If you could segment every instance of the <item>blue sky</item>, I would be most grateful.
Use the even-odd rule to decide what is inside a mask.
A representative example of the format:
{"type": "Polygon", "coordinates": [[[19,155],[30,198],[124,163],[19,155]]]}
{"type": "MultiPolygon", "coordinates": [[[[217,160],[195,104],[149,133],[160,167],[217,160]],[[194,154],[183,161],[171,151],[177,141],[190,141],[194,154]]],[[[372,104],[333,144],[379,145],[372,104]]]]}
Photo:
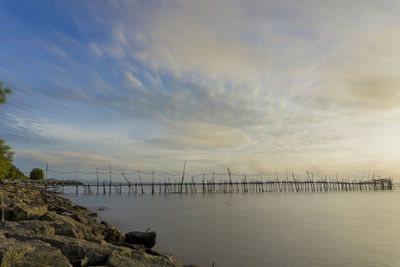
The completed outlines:
{"type": "Polygon", "coordinates": [[[44,167],[47,161],[52,168],[64,170],[106,168],[110,161],[116,168],[152,170],[180,170],[186,159],[191,172],[233,169],[241,172],[280,171],[287,169],[302,173],[307,169],[320,173],[344,173],[396,175],[399,171],[400,85],[400,22],[398,1],[305,1],[18,1],[1,0],[0,5],[0,80],[14,90],[7,103],[0,108],[0,136],[15,150],[15,163],[26,173],[33,167],[44,167]]]}

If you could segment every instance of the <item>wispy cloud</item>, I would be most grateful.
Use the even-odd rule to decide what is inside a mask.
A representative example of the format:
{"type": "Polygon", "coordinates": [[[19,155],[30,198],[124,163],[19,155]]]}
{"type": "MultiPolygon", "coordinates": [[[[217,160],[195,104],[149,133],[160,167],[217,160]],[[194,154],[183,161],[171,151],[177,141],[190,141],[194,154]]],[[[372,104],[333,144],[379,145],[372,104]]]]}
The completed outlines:
{"type": "Polygon", "coordinates": [[[194,149],[207,150],[212,149],[215,151],[226,148],[242,148],[248,145],[250,141],[249,137],[241,133],[237,129],[223,126],[197,122],[183,123],[175,123],[171,122],[169,125],[168,135],[161,137],[156,137],[146,140],[147,143],[156,147],[163,147],[176,150],[194,149]]]}
{"type": "MultiPolygon", "coordinates": [[[[43,161],[53,157],[61,164],[63,156],[71,166],[87,158],[88,165],[94,165],[96,160],[122,161],[125,166],[160,166],[179,169],[183,160],[188,160],[196,169],[233,165],[242,170],[310,166],[325,168],[359,169],[373,160],[395,162],[396,155],[388,152],[389,143],[398,146],[394,136],[400,119],[398,109],[400,79],[398,75],[400,68],[398,1],[375,2],[367,1],[277,1],[120,1],[116,0],[98,3],[84,2],[77,4],[59,3],[65,25],[49,16],[46,23],[21,14],[13,3],[0,6],[0,23],[11,26],[0,30],[5,39],[0,45],[0,76],[15,89],[8,104],[1,107],[0,116],[5,119],[0,134],[17,148],[16,158],[28,158],[37,149],[43,161]]],[[[32,10],[40,15],[42,5],[34,5],[32,10]]],[[[375,168],[382,169],[385,164],[377,163],[375,168]]]]}

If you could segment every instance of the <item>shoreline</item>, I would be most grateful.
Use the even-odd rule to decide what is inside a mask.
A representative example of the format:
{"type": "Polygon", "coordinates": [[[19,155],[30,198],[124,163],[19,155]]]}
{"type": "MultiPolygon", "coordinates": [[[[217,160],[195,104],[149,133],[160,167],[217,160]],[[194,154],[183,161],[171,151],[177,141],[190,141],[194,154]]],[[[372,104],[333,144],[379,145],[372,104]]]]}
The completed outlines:
{"type": "Polygon", "coordinates": [[[14,183],[0,183],[0,209],[2,210],[0,226],[0,265],[5,266],[155,266],[195,266],[193,265],[183,265],[173,256],[152,250],[156,240],[156,232],[135,232],[123,233],[110,223],[103,221],[98,223],[98,214],[86,208],[75,204],[71,201],[60,196],[53,192],[47,192],[36,187],[14,183]]]}

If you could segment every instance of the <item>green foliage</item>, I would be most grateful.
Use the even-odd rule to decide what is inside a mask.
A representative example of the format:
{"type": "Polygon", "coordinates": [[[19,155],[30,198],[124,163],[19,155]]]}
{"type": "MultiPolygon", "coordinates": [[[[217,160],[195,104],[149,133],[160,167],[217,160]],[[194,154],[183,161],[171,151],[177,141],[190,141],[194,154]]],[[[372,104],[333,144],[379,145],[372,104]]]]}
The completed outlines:
{"type": "Polygon", "coordinates": [[[0,179],[6,178],[7,175],[12,165],[13,152],[11,151],[11,147],[5,144],[4,140],[0,139],[0,179]]]}
{"type": "Polygon", "coordinates": [[[11,151],[11,147],[5,144],[4,140],[0,139],[0,179],[8,178],[13,179],[27,179],[23,172],[21,172],[13,163],[12,165],[13,156],[13,152],[11,151]]]}
{"type": "Polygon", "coordinates": [[[7,94],[11,94],[12,92],[12,90],[11,89],[7,87],[3,88],[2,86],[2,82],[0,80],[0,104],[2,104],[6,102],[6,96],[7,94]]]}
{"type": "MultiPolygon", "coordinates": [[[[0,179],[8,178],[17,179],[23,179],[27,178],[16,166],[12,164],[13,154],[12,150],[11,152],[11,147],[5,144],[4,140],[0,139],[0,179]]],[[[7,87],[5,88],[2,87],[2,83],[0,80],[0,104],[2,104],[6,102],[6,95],[12,93],[11,89],[7,87]]]]}
{"type": "Polygon", "coordinates": [[[28,177],[32,180],[43,180],[44,178],[44,173],[42,169],[38,168],[34,168],[30,173],[30,177],[28,177]]]}
{"type": "Polygon", "coordinates": [[[28,177],[13,164],[11,164],[11,168],[10,166],[7,176],[7,178],[14,179],[28,179],[28,177]]]}

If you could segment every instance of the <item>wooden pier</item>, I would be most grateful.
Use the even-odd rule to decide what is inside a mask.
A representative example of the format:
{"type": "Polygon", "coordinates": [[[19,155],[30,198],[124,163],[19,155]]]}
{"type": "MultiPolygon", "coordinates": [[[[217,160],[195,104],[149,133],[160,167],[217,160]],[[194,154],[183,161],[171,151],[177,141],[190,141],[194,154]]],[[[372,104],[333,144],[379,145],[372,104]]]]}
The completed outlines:
{"type": "Polygon", "coordinates": [[[228,167],[227,172],[202,174],[191,174],[186,171],[186,162],[184,162],[183,170],[177,173],[134,170],[113,170],[110,162],[106,170],[84,171],[74,170],[74,171],[50,169],[46,163],[45,175],[46,179],[49,173],[54,178],[34,183],[42,183],[42,189],[55,191],[61,193],[78,194],[82,193],[87,194],[192,194],[200,193],[205,194],[228,193],[256,193],[279,192],[293,193],[308,192],[337,192],[360,191],[384,191],[393,189],[393,181],[391,177],[388,178],[374,175],[360,178],[352,178],[348,176],[344,179],[336,174],[319,175],[314,176],[313,172],[306,171],[305,175],[296,175],[287,171],[283,173],[273,172],[247,175],[232,172],[228,167]],[[81,182],[91,178],[91,182],[81,182]]]}
{"type": "MultiPolygon", "coordinates": [[[[338,192],[367,191],[380,191],[393,189],[393,183],[392,179],[373,179],[365,181],[361,180],[314,180],[310,179],[304,180],[273,180],[269,181],[253,180],[249,180],[245,177],[240,181],[232,181],[232,179],[224,181],[205,180],[203,179],[199,182],[195,182],[193,178],[188,182],[158,182],[144,183],[140,182],[130,183],[127,178],[125,183],[115,183],[105,182],[93,184],[83,184],[67,185],[61,184],[51,187],[54,191],[56,186],[61,194],[65,192],[64,186],[68,186],[68,192],[77,194],[81,193],[88,194],[175,194],[193,194],[200,193],[205,194],[228,193],[256,193],[279,192],[295,193],[304,192],[338,192]]],[[[46,189],[51,189],[47,185],[46,189]]]]}

